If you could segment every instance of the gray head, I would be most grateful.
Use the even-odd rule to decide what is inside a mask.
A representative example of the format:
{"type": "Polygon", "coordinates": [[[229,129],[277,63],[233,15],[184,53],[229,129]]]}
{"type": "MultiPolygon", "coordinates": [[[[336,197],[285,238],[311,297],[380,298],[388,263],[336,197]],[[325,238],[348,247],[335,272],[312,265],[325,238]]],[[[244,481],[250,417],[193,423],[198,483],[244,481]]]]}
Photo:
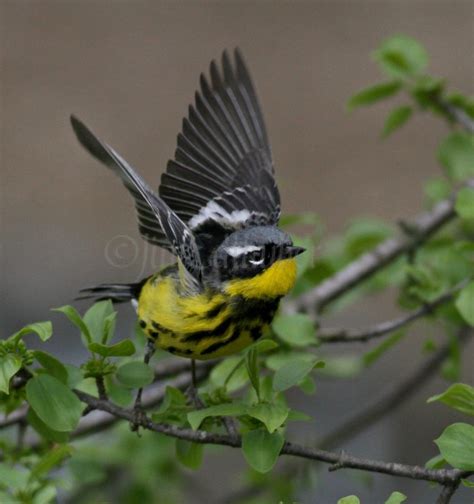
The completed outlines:
{"type": "Polygon", "coordinates": [[[290,236],[286,233],[273,226],[259,226],[240,230],[233,233],[224,240],[215,251],[212,258],[212,268],[222,281],[237,278],[246,278],[254,276],[262,272],[278,260],[291,258],[303,252],[304,248],[294,246],[290,236]]]}

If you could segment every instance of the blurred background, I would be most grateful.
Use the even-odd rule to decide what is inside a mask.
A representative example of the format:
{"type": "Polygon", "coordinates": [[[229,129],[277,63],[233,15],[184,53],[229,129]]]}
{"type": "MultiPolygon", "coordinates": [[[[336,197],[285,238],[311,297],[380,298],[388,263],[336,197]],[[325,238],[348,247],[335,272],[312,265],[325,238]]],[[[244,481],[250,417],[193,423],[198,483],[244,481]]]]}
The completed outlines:
{"type": "MultiPolygon", "coordinates": [[[[241,47],[252,73],[266,117],[285,212],[317,211],[325,225],[327,236],[340,232],[355,215],[375,216],[392,222],[413,216],[423,208],[422,182],[440,172],[434,151],[447,129],[443,123],[421,114],[387,141],[380,141],[380,132],[388,107],[383,105],[349,114],[345,105],[351,94],[381,78],[369,54],[386,37],[402,32],[419,40],[431,55],[430,72],[447,78],[453,88],[472,93],[474,81],[474,4],[470,1],[208,2],[31,1],[20,2],[0,1],[1,43],[1,283],[1,337],[5,337],[31,321],[53,319],[57,334],[48,344],[50,350],[77,364],[84,355],[76,333],[51,308],[72,302],[79,288],[109,281],[133,281],[155,269],[163,256],[139,240],[132,202],[118,180],[79,147],[69,126],[69,114],[76,114],[126,158],[156,187],[167,160],[173,155],[177,135],[202,71],[226,48],[241,47]]],[[[293,405],[313,415],[315,422],[290,435],[301,442],[325,433],[415,369],[422,358],[419,343],[423,326],[361,377],[349,382],[321,381],[316,396],[294,395],[293,405]]],[[[361,456],[421,464],[437,452],[432,441],[455,414],[439,405],[424,405],[424,399],[441,390],[442,382],[433,380],[397,411],[344,446],[347,451],[361,456]]],[[[300,503],[327,503],[354,492],[368,503],[380,503],[397,489],[419,504],[433,502],[438,491],[425,484],[376,475],[370,489],[341,471],[322,475],[317,487],[302,493],[300,503]]],[[[240,452],[208,457],[198,475],[202,487],[192,501],[218,503],[236,485],[235,470],[244,466],[240,452]]],[[[358,304],[334,317],[333,324],[360,327],[398,314],[389,292],[358,304]]],[[[123,306],[118,333],[129,334],[133,324],[133,311],[123,306]]],[[[337,353],[359,352],[361,348],[336,348],[337,353]]],[[[465,493],[459,492],[454,502],[468,502],[465,493]]]]}

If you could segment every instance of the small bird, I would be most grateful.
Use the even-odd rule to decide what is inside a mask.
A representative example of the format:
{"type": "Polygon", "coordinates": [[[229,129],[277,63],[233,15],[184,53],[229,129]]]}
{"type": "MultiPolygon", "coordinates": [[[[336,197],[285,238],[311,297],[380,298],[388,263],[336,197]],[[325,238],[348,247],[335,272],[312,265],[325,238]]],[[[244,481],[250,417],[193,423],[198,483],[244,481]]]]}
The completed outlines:
{"type": "Polygon", "coordinates": [[[158,347],[178,356],[200,360],[214,359],[238,352],[257,340],[272,321],[281,299],[294,286],[296,275],[296,256],[304,252],[303,248],[294,246],[291,237],[277,227],[280,215],[280,195],[275,181],[273,163],[265,125],[255,90],[240,51],[236,48],[232,60],[224,50],[220,69],[214,60],[210,65],[210,80],[202,74],[194,105],[190,106],[178,137],[174,159],[169,161],[157,193],[152,190],[129,164],[112,147],[101,141],[76,117],[71,116],[71,123],[78,140],[87,151],[118,175],[134,200],[141,234],[146,241],[170,251],[176,256],[176,262],[137,283],[125,284],[104,284],[82,291],[83,297],[134,302],[140,326],[147,336],[151,347],[158,347]]]}

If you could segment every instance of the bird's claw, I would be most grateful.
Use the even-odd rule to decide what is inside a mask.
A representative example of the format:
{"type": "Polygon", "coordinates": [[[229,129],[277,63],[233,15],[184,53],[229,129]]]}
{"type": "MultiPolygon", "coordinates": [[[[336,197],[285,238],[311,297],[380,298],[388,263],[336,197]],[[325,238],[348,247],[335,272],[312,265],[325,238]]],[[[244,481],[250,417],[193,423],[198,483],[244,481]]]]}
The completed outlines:
{"type": "Polygon", "coordinates": [[[146,418],[146,414],[141,405],[136,405],[133,410],[132,414],[132,418],[130,422],[130,428],[132,432],[137,432],[138,435],[140,427],[144,425],[144,422],[146,418]]]}
{"type": "Polygon", "coordinates": [[[194,407],[196,409],[201,409],[205,408],[205,404],[203,402],[200,398],[197,389],[192,384],[186,391],[186,395],[188,398],[190,402],[194,407]]]}

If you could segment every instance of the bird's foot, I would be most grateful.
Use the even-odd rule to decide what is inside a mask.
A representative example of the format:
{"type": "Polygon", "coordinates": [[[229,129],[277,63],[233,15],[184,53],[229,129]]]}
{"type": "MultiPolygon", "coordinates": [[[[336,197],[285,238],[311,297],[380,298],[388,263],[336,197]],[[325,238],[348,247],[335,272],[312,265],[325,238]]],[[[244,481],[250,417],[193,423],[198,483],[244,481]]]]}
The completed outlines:
{"type": "Polygon", "coordinates": [[[146,418],[146,413],[144,409],[143,409],[141,405],[135,405],[132,412],[132,418],[130,421],[130,430],[133,432],[137,432],[138,435],[140,435],[139,429],[144,426],[146,418]]]}
{"type": "Polygon", "coordinates": [[[198,394],[197,388],[193,385],[190,385],[188,389],[187,389],[185,393],[189,401],[194,407],[196,409],[201,409],[205,408],[205,404],[203,402],[200,398],[198,394]]]}

